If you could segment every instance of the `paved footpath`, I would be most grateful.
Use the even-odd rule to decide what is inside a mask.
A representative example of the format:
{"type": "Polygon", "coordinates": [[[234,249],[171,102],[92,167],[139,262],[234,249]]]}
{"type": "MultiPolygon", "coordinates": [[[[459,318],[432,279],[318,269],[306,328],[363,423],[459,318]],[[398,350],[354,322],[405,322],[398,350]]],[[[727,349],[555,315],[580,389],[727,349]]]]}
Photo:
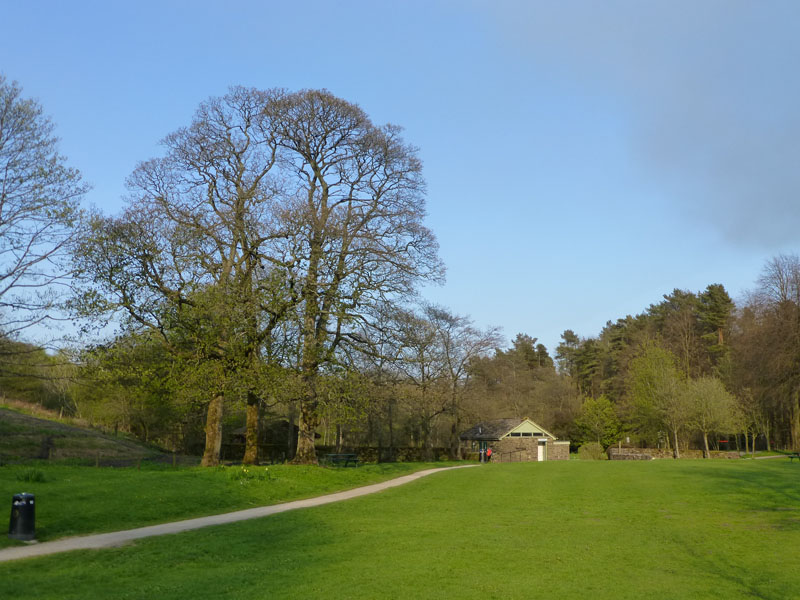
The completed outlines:
{"type": "Polygon", "coordinates": [[[262,517],[297,509],[313,507],[367,495],[402,485],[431,474],[455,469],[472,467],[478,465],[464,465],[455,467],[429,469],[387,481],[314,498],[243,510],[227,513],[109,533],[67,538],[0,550],[0,562],[29,558],[74,550],[97,549],[119,546],[140,538],[178,533],[185,531],[262,517]]]}

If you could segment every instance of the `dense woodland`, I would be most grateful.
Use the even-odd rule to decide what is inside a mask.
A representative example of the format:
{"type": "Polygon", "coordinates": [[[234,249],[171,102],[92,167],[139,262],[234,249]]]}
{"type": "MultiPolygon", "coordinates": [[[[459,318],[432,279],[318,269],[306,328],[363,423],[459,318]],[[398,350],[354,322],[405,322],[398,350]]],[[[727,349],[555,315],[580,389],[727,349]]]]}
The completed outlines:
{"type": "Polygon", "coordinates": [[[238,88],[200,105],[191,124],[165,137],[163,156],[142,162],[128,180],[128,207],[118,216],[83,212],[78,205],[86,188],[57,152],[51,125],[35,102],[22,99],[19,86],[0,78],[0,170],[4,176],[0,215],[0,394],[52,407],[66,415],[181,452],[202,453],[204,465],[218,464],[226,444],[239,439],[244,462],[254,463],[279,448],[298,463],[316,462],[316,446],[382,448],[389,460],[402,448],[416,448],[423,457],[443,448],[455,457],[459,433],[481,419],[527,416],[573,445],[622,443],[671,449],[676,457],[689,446],[709,452],[724,438],[729,449],[800,448],[800,259],[794,255],[776,257],[765,265],[755,289],[737,306],[719,283],[698,291],[675,289],[637,315],[610,320],[596,337],[582,338],[568,329],[552,355],[531,333],[520,333],[507,348],[498,329],[476,327],[470,318],[424,301],[415,293],[420,283],[443,278],[435,237],[423,224],[425,188],[417,151],[403,140],[397,126],[375,126],[359,107],[316,89],[295,92],[238,88]],[[81,323],[83,334],[114,329],[101,343],[62,345],[56,351],[25,342],[27,333],[61,316],[81,323]]]}

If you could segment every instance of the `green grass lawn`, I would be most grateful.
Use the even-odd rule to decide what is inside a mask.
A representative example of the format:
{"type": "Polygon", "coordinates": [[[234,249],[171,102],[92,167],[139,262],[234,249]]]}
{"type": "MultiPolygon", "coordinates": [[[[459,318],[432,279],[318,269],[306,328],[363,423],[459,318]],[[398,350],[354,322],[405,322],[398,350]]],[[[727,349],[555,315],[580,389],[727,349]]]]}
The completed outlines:
{"type": "MultiPolygon", "coordinates": [[[[41,542],[74,535],[113,531],[272,504],[325,494],[389,479],[422,469],[446,464],[401,463],[364,465],[357,468],[327,468],[280,465],[261,467],[180,468],[144,466],[139,471],[135,468],[101,468],[41,464],[37,466],[0,466],[0,496],[3,519],[9,518],[13,493],[32,492],[36,497],[36,537],[41,542]],[[43,482],[31,481],[38,475],[44,477],[43,482]]],[[[22,544],[1,535],[0,548],[22,544]]]]}
{"type": "Polygon", "coordinates": [[[376,495],[235,524],[140,541],[129,547],[98,551],[86,551],[0,564],[0,597],[70,598],[228,598],[243,599],[302,598],[529,598],[538,596],[597,599],[800,598],[800,465],[779,459],[756,461],[728,461],[566,462],[496,465],[441,473],[376,495]]]}

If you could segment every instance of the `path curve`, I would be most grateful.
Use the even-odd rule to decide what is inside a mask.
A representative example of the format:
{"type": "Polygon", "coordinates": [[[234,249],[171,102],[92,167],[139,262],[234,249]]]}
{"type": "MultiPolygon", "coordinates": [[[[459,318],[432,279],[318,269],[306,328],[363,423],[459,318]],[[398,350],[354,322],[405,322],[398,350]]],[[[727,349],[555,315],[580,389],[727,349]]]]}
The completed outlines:
{"type": "Polygon", "coordinates": [[[473,467],[479,465],[463,465],[454,467],[428,469],[383,482],[330,494],[318,497],[215,515],[108,533],[68,538],[0,550],[0,562],[15,560],[83,549],[97,549],[120,546],[140,538],[171,534],[217,525],[231,523],[249,519],[259,518],[287,511],[318,506],[371,494],[408,483],[431,474],[456,469],[473,467]]]}

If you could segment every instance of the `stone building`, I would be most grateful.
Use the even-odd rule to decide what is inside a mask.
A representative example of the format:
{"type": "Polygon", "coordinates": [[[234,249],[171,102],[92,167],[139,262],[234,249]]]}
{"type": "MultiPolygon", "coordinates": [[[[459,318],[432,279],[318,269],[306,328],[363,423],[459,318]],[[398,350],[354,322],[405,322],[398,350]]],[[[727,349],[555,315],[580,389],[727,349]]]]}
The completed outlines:
{"type": "Polygon", "coordinates": [[[560,441],[552,434],[529,419],[515,419],[498,419],[480,423],[460,435],[460,445],[462,458],[471,455],[479,456],[491,448],[491,462],[522,462],[569,459],[569,441],[560,441]]]}

